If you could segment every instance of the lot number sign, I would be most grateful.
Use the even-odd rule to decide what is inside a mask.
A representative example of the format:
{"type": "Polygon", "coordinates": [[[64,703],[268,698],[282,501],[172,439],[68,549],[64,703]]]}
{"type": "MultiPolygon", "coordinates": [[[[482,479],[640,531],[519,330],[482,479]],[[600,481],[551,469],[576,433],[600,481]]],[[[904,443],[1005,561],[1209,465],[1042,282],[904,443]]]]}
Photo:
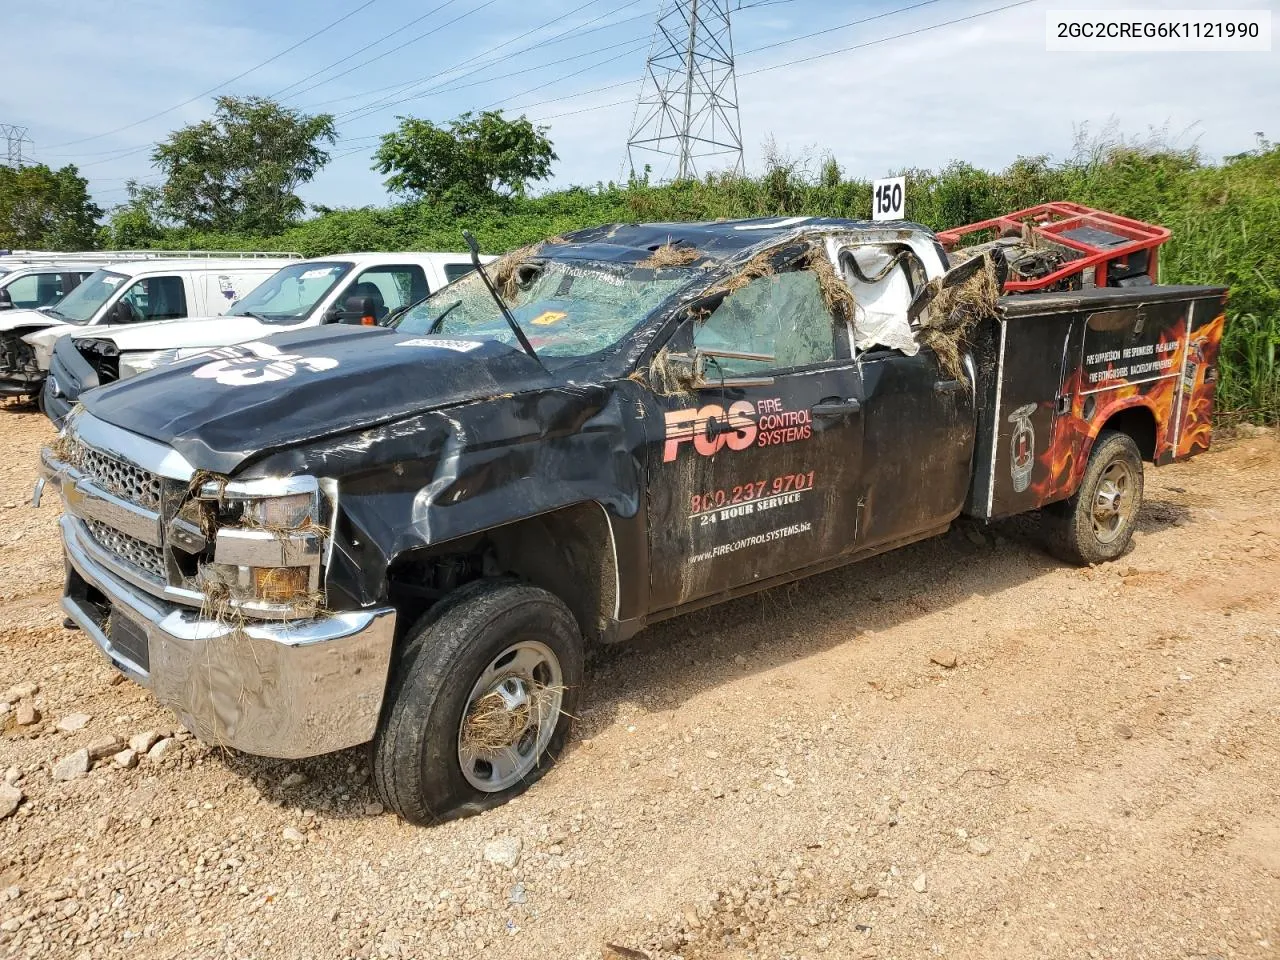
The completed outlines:
{"type": "Polygon", "coordinates": [[[905,207],[905,176],[874,180],[873,189],[873,220],[878,221],[904,219],[905,207]]]}

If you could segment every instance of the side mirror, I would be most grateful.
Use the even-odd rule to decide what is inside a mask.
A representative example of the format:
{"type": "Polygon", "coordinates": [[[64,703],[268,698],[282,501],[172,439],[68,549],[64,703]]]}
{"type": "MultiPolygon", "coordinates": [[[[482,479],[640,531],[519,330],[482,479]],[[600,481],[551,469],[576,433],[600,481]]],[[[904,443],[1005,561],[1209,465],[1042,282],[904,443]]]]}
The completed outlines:
{"type": "Polygon", "coordinates": [[[345,301],[344,308],[339,314],[338,321],[345,324],[352,324],[366,326],[377,326],[376,309],[374,301],[371,297],[350,297],[345,301]]]}
{"type": "Polygon", "coordinates": [[[13,309],[13,304],[12,297],[8,289],[0,289],[0,310],[13,309]]]}

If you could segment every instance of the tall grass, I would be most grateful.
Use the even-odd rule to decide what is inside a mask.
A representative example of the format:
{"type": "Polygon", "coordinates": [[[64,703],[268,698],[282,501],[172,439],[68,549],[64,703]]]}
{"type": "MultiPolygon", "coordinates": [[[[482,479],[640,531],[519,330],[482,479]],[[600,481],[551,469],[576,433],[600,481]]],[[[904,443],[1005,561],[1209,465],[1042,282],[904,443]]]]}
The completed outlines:
{"type": "MultiPolygon", "coordinates": [[[[941,230],[1050,200],[1071,200],[1171,227],[1173,236],[1162,252],[1161,282],[1227,285],[1232,288],[1222,354],[1218,410],[1227,419],[1279,422],[1280,413],[1280,147],[1260,139],[1256,149],[1215,164],[1204,162],[1194,149],[1169,147],[1159,135],[1143,143],[1112,136],[1079,141],[1070,159],[1054,164],[1046,156],[1021,158],[1000,172],[985,171],[957,160],[939,170],[908,170],[907,218],[941,230]]],[[[610,221],[652,222],[801,214],[861,218],[871,209],[871,182],[845,177],[833,158],[789,157],[771,149],[763,176],[753,178],[713,174],[699,180],[654,186],[642,177],[629,183],[577,187],[480,207],[463,213],[423,203],[327,212],[270,238],[168,232],[158,247],[290,249],[312,256],[344,251],[378,249],[459,249],[461,226],[471,227],[487,250],[499,252],[557,233],[610,221]]],[[[128,246],[108,230],[104,242],[128,246]]]]}

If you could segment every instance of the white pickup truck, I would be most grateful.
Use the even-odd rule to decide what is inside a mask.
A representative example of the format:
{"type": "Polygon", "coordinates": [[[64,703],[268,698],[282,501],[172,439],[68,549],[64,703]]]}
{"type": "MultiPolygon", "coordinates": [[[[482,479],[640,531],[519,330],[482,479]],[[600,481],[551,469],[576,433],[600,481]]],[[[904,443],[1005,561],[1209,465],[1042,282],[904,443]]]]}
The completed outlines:
{"type": "Polygon", "coordinates": [[[285,264],[298,261],[297,256],[244,254],[211,258],[193,256],[109,263],[100,268],[59,299],[39,309],[13,309],[0,312],[0,396],[39,397],[49,369],[53,347],[57,339],[70,332],[90,328],[101,330],[162,319],[182,319],[220,314],[285,264]]]}
{"type": "Polygon", "coordinates": [[[293,262],[276,272],[222,316],[178,322],[158,322],[74,334],[58,341],[51,363],[51,372],[41,398],[41,406],[54,422],[59,424],[83,391],[120,379],[125,379],[209,349],[258,340],[269,335],[334,322],[378,324],[392,314],[471,271],[470,254],[429,252],[347,253],[293,262]]]}

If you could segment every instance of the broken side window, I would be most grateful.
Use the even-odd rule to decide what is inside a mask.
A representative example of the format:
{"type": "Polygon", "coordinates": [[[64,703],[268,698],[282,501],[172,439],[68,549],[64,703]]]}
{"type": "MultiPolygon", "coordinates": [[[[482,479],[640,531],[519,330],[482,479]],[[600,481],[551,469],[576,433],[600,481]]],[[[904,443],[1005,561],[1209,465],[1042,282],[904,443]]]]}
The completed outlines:
{"type": "Polygon", "coordinates": [[[707,375],[749,376],[835,359],[835,331],[832,316],[821,293],[818,278],[811,270],[761,276],[728,295],[708,318],[699,325],[694,335],[694,345],[700,349],[757,353],[775,357],[772,362],[717,358],[707,375]]]}

